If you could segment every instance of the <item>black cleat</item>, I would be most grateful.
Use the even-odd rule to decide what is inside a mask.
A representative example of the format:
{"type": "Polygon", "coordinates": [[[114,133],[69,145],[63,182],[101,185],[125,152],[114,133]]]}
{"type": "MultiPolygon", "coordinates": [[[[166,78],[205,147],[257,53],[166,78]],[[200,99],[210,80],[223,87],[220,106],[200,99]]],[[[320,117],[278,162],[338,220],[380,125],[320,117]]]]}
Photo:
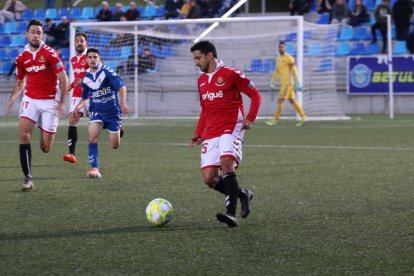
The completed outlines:
{"type": "Polygon", "coordinates": [[[241,205],[241,209],[240,213],[242,218],[247,218],[250,212],[249,205],[253,198],[253,194],[250,190],[244,189],[243,188],[243,192],[245,195],[244,197],[240,199],[241,205]]]}
{"type": "Polygon", "coordinates": [[[230,227],[236,227],[238,226],[238,222],[236,218],[236,217],[233,216],[228,214],[217,213],[216,216],[219,221],[227,224],[229,228],[230,227]]]}

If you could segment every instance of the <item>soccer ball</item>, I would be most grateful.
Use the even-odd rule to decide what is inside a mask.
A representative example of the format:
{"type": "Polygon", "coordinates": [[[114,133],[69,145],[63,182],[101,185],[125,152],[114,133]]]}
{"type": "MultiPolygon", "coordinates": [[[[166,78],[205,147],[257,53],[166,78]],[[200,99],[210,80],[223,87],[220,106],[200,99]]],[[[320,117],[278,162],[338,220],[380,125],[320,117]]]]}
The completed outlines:
{"type": "Polygon", "coordinates": [[[168,223],[171,219],[173,212],[173,208],[171,204],[167,200],[160,198],[158,198],[153,200],[147,205],[146,210],[146,214],[148,221],[152,223],[157,226],[161,226],[168,223]]]}

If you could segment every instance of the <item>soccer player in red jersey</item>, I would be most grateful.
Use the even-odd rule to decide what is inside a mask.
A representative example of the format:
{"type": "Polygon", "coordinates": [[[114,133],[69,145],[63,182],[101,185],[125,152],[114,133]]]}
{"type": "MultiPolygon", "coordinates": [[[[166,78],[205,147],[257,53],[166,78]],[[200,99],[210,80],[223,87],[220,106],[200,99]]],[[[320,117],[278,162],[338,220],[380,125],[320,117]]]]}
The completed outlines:
{"type": "Polygon", "coordinates": [[[69,117],[68,139],[67,142],[69,148],[69,152],[63,156],[63,160],[74,164],[77,160],[75,153],[77,138],[78,138],[77,127],[79,120],[83,115],[82,111],[78,116],[74,116],[74,111],[76,107],[82,100],[82,80],[86,73],[86,71],[89,67],[86,61],[87,41],[87,36],[85,32],[80,32],[75,35],[75,39],[74,44],[76,51],[76,55],[71,58],[71,63],[73,75],[74,79],[70,85],[69,91],[72,88],[72,96],[70,104],[69,117]]]}
{"type": "Polygon", "coordinates": [[[6,113],[8,113],[19,95],[24,89],[26,84],[26,92],[22,99],[19,118],[19,138],[20,144],[19,148],[21,167],[25,177],[22,190],[27,191],[34,188],[32,179],[31,162],[31,147],[30,142],[33,130],[36,123],[40,129],[40,147],[42,151],[46,153],[50,150],[54,140],[56,131],[58,126],[59,116],[63,116],[64,112],[64,102],[67,91],[68,82],[64,66],[55,50],[51,48],[42,41],[43,31],[42,24],[39,20],[33,19],[28,23],[26,36],[29,42],[25,47],[23,52],[16,59],[16,85],[8,101],[6,113]],[[59,84],[60,91],[56,90],[59,84]]]}
{"type": "Polygon", "coordinates": [[[249,204],[253,197],[253,193],[247,189],[239,188],[238,182],[236,178],[235,169],[239,164],[242,158],[242,146],[245,130],[250,129],[258,113],[261,102],[261,95],[253,83],[239,70],[225,66],[222,61],[218,60],[215,46],[210,41],[201,41],[192,46],[191,50],[195,64],[203,73],[198,80],[198,86],[200,98],[201,111],[194,137],[190,140],[192,145],[202,144],[201,153],[201,168],[203,181],[210,187],[225,195],[227,214],[217,213],[217,219],[231,227],[236,227],[238,223],[236,216],[237,199],[241,200],[241,217],[246,218],[250,213],[249,204]],[[245,117],[241,92],[245,93],[251,100],[249,112],[245,117]],[[223,175],[218,175],[221,169],[223,175]]]}

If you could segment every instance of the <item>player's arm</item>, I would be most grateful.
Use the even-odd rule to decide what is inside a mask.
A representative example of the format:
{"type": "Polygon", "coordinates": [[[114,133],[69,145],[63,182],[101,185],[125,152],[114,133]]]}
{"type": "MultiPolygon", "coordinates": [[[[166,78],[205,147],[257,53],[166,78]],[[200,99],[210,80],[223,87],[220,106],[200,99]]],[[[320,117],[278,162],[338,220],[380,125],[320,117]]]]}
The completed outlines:
{"type": "Polygon", "coordinates": [[[277,62],[276,60],[276,65],[275,70],[270,81],[270,87],[271,89],[275,89],[274,83],[278,77],[279,75],[279,65],[278,67],[277,62]]]}
{"type": "Polygon", "coordinates": [[[262,99],[261,95],[257,89],[253,82],[246,78],[244,74],[238,71],[235,71],[234,80],[239,90],[244,92],[250,99],[250,105],[249,112],[243,121],[242,125],[242,129],[250,129],[258,114],[262,99]]]}
{"type": "Polygon", "coordinates": [[[302,90],[302,86],[299,78],[299,74],[297,68],[297,67],[293,61],[293,64],[291,66],[291,71],[293,75],[295,82],[295,89],[296,91],[300,91],[302,90]]]}
{"type": "Polygon", "coordinates": [[[60,97],[57,108],[56,108],[60,116],[63,116],[64,114],[65,104],[65,100],[68,90],[68,79],[65,71],[62,71],[56,74],[57,78],[59,81],[59,86],[61,93],[60,92],[60,97]]]}
{"type": "Polygon", "coordinates": [[[126,86],[121,86],[118,91],[120,102],[121,111],[123,114],[127,114],[129,111],[129,109],[126,103],[127,95],[127,93],[126,86]]]}
{"type": "Polygon", "coordinates": [[[10,97],[9,98],[6,109],[6,115],[10,112],[12,105],[13,107],[14,102],[24,89],[25,85],[25,78],[21,79],[17,79],[16,84],[10,97]]]}
{"type": "Polygon", "coordinates": [[[193,137],[191,140],[191,145],[193,146],[201,144],[203,140],[201,138],[203,132],[205,128],[205,121],[206,119],[205,114],[202,108],[202,110],[200,113],[199,119],[198,120],[196,129],[193,137]]]}

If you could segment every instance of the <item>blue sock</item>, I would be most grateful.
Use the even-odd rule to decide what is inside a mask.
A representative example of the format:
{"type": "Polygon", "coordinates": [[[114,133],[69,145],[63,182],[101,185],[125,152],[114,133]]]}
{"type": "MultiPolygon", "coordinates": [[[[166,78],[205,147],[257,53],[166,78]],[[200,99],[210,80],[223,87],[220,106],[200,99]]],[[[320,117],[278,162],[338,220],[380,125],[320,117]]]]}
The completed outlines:
{"type": "Polygon", "coordinates": [[[99,158],[98,145],[96,142],[95,144],[89,143],[88,148],[88,159],[90,164],[92,168],[99,168],[99,158]]]}

